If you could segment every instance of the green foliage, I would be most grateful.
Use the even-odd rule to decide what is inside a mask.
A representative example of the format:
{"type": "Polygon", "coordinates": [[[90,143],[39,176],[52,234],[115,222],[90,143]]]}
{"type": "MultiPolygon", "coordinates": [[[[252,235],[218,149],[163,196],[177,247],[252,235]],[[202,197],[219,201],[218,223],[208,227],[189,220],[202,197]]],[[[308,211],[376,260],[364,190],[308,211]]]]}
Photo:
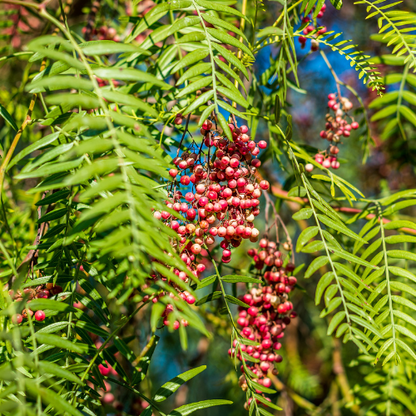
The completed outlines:
{"type": "Polygon", "coordinates": [[[392,53],[399,57],[406,54],[404,64],[409,63],[409,69],[414,67],[414,73],[416,70],[416,58],[414,54],[413,46],[415,35],[407,33],[414,32],[414,28],[407,26],[412,25],[416,22],[416,18],[415,14],[400,10],[391,10],[396,6],[402,3],[401,1],[390,4],[381,5],[387,0],[378,0],[372,1],[368,0],[364,0],[353,3],[360,5],[360,4],[367,5],[366,10],[368,14],[367,19],[377,16],[377,21],[380,35],[374,38],[380,41],[387,43],[387,46],[394,45],[392,53]]]}

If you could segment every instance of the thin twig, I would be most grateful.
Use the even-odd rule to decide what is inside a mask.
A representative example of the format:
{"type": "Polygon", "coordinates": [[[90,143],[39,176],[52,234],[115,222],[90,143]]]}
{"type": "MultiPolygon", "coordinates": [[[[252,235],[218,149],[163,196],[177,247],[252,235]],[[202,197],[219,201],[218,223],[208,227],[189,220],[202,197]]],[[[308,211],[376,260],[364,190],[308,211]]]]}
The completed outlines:
{"type": "Polygon", "coordinates": [[[190,113],[187,117],[185,128],[185,129],[182,136],[177,150],[176,157],[180,156],[179,155],[182,144],[188,130],[189,121],[190,121],[191,114],[190,113]]]}
{"type": "Polygon", "coordinates": [[[340,88],[341,82],[338,77],[336,73],[330,63],[324,51],[320,49],[320,53],[325,62],[332,74],[336,83],[338,94],[339,99],[341,96],[341,92],[340,88]]]}

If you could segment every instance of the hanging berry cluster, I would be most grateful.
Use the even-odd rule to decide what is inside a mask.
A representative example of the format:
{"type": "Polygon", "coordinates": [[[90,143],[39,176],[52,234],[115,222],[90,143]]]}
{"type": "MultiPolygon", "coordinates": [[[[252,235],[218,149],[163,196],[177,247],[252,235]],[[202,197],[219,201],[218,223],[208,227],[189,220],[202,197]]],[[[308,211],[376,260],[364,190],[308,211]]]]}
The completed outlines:
{"type": "MultiPolygon", "coordinates": [[[[170,169],[169,173],[173,180],[168,192],[167,207],[181,214],[186,220],[180,220],[167,211],[155,211],[154,216],[179,234],[179,240],[171,243],[191,273],[198,277],[205,269],[208,260],[201,258],[209,255],[203,246],[211,247],[219,238],[222,251],[222,262],[228,264],[231,260],[232,247],[238,247],[244,238],[254,242],[258,241],[259,230],[254,227],[253,221],[260,212],[260,198],[262,191],[269,189],[269,183],[263,180],[258,183],[255,176],[256,170],[262,163],[256,158],[262,150],[268,146],[264,140],[256,144],[248,134],[248,127],[244,125],[239,127],[235,124],[229,124],[233,140],[229,140],[216,129],[211,121],[207,120],[203,124],[200,131],[203,137],[201,145],[193,144],[181,154],[174,158],[173,162],[177,168],[170,169]]],[[[179,292],[183,300],[190,304],[195,303],[195,298],[186,292],[179,292]]],[[[185,282],[189,281],[186,273],[176,269],[174,273],[185,282]]],[[[165,324],[169,323],[167,317],[173,309],[169,304],[165,311],[165,324]]],[[[176,320],[173,328],[179,328],[180,323],[176,320]]]]}
{"type": "MultiPolygon", "coordinates": [[[[267,388],[271,387],[272,382],[268,375],[268,371],[275,375],[278,373],[274,363],[280,363],[283,357],[276,352],[282,347],[280,340],[284,335],[284,330],[297,315],[293,310],[293,306],[287,297],[294,288],[298,279],[291,275],[295,267],[293,263],[289,262],[289,256],[282,258],[282,253],[279,249],[279,244],[266,238],[262,238],[259,243],[260,249],[250,249],[247,254],[253,258],[255,267],[259,272],[260,282],[252,288],[240,299],[250,307],[239,307],[239,314],[237,323],[241,329],[241,335],[246,339],[257,342],[257,346],[240,344],[239,351],[234,350],[238,341],[234,341],[234,347],[228,351],[230,356],[237,354],[237,359],[242,360],[241,351],[260,361],[256,363],[246,362],[246,366],[242,365],[241,370],[240,385],[245,392],[248,387],[246,378],[253,378],[246,373],[246,368],[257,377],[252,380],[267,388]]],[[[284,243],[285,249],[291,250],[291,243],[284,243]]],[[[245,405],[247,411],[250,405],[250,399],[245,405]]]]}
{"type": "MultiPolygon", "coordinates": [[[[304,36],[309,34],[317,29],[314,25],[312,16],[314,8],[312,9],[310,15],[302,17],[302,23],[308,25],[304,27],[303,32],[304,36]]],[[[302,49],[304,49],[307,41],[307,37],[300,35],[298,39],[302,49]]],[[[319,42],[313,39],[311,43],[311,50],[316,52],[319,48],[319,42]]],[[[323,4],[321,9],[317,15],[317,18],[322,18],[325,12],[326,8],[326,4],[323,4]]],[[[316,32],[315,36],[318,36],[322,34],[326,33],[327,29],[326,27],[322,27],[316,32]]]]}
{"type": "MultiPolygon", "coordinates": [[[[316,154],[314,158],[316,162],[327,168],[337,169],[340,167],[340,163],[337,158],[342,137],[349,137],[352,129],[359,129],[359,124],[348,113],[353,107],[351,101],[339,94],[332,93],[328,95],[328,107],[330,111],[326,115],[326,121],[325,130],[320,131],[320,137],[329,142],[327,149],[316,154]]],[[[308,172],[311,172],[314,167],[312,164],[306,164],[304,169],[308,172]]]]}
{"type": "Polygon", "coordinates": [[[34,313],[30,308],[30,301],[34,299],[47,299],[62,292],[63,290],[61,286],[55,285],[52,283],[48,283],[45,285],[41,285],[34,288],[26,288],[21,291],[19,290],[15,292],[12,290],[8,291],[10,295],[15,302],[19,302],[23,301],[23,297],[28,299],[26,303],[28,305],[21,313],[15,314],[12,318],[13,323],[17,324],[21,324],[25,318],[26,320],[29,313],[31,317],[34,316],[35,320],[41,322],[46,318],[45,312],[41,310],[38,310],[34,313]]]}

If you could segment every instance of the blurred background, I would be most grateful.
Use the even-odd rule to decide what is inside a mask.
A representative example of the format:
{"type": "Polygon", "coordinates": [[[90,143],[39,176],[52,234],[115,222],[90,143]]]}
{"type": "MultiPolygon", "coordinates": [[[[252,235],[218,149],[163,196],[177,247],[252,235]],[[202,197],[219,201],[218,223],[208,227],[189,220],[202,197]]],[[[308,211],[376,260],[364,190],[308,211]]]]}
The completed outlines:
{"type": "MultiPolygon", "coordinates": [[[[341,364],[350,362],[356,355],[356,347],[340,349],[339,345],[326,335],[327,322],[319,316],[321,308],[313,303],[317,277],[305,280],[301,270],[298,274],[298,289],[293,292],[292,301],[299,317],[293,321],[284,334],[282,351],[283,361],[279,366],[279,375],[273,379],[277,402],[284,410],[275,414],[288,416],[309,414],[322,415],[336,415],[336,408],[329,406],[331,395],[336,394],[334,380],[347,389],[360,381],[364,375],[356,368],[341,364]]],[[[388,119],[372,122],[371,117],[377,111],[368,107],[377,96],[358,79],[357,73],[343,57],[328,48],[323,48],[329,62],[339,79],[356,91],[369,113],[364,113],[361,104],[350,90],[341,86],[342,93],[354,103],[355,115],[360,124],[359,130],[343,140],[340,157],[342,163],[338,174],[356,186],[368,197],[382,197],[387,190],[397,191],[415,186],[416,139],[414,126],[404,123],[405,138],[395,129],[386,129],[388,119]]],[[[217,398],[233,400],[233,405],[198,411],[200,415],[240,416],[247,413],[243,408],[245,396],[238,385],[238,376],[227,353],[230,346],[230,331],[226,316],[220,315],[221,301],[206,303],[201,309],[207,328],[216,335],[209,339],[189,328],[189,346],[187,352],[181,349],[178,333],[160,332],[161,339],[149,369],[150,376],[142,383],[141,390],[154,393],[161,384],[192,367],[207,365],[207,369],[181,388],[162,405],[163,410],[177,407],[187,402],[217,398]]],[[[295,141],[304,145],[312,156],[322,146],[319,132],[324,128],[328,94],[336,92],[336,84],[333,75],[319,52],[310,52],[310,40],[304,48],[295,40],[298,55],[300,88],[290,89],[288,95],[289,111],[293,118],[295,141]]],[[[19,125],[26,113],[28,96],[23,93],[25,83],[33,72],[24,54],[24,45],[35,34],[47,33],[49,27],[40,22],[35,15],[23,8],[2,5],[0,26],[1,56],[21,52],[19,60],[0,60],[0,104],[12,114],[19,125]]],[[[359,50],[374,58],[388,53],[388,49],[376,40],[369,40],[377,31],[377,20],[366,20],[366,8],[346,0],[341,10],[337,12],[328,0],[325,14],[318,22],[328,30],[343,34],[339,39],[353,39],[359,50]]],[[[132,2],[101,0],[95,26],[114,27],[121,37],[126,24],[123,18],[127,13],[136,15],[155,4],[148,0],[139,2],[135,7],[132,2]]],[[[282,194],[293,186],[294,179],[289,161],[281,154],[279,162],[268,154],[264,154],[265,163],[262,172],[282,194]]],[[[125,329],[122,337],[131,337],[131,348],[140,351],[146,344],[150,334],[148,310],[136,316],[136,322],[125,329]]],[[[74,0],[69,16],[69,24],[79,35],[86,26],[93,5],[83,0],[74,0]]],[[[129,415],[139,415],[145,404],[130,392],[113,385],[111,391],[114,396],[111,405],[117,402],[120,410],[129,402],[129,415]]],[[[290,216],[300,207],[295,203],[275,197],[276,204],[294,242],[302,229],[290,216]]],[[[230,264],[221,271],[230,275],[236,265],[243,270],[249,270],[251,258],[246,255],[247,250],[255,245],[249,243],[238,247],[230,264]]],[[[265,1],[260,18],[264,26],[273,24],[282,8],[278,1],[265,1]]],[[[265,71],[276,57],[276,51],[272,45],[261,50],[254,65],[259,73],[265,71]]],[[[0,152],[8,148],[13,136],[7,125],[0,119],[0,152]]],[[[403,72],[403,66],[395,67],[379,61],[379,69],[384,75],[403,72]]],[[[260,121],[255,139],[270,141],[267,125],[260,121]]],[[[41,137],[42,132],[33,130],[30,135],[26,133],[19,148],[41,137]]],[[[398,7],[416,12],[416,3],[412,0],[406,0],[398,7]]],[[[15,188],[7,191],[18,193],[21,201],[33,202],[24,193],[24,189],[15,188]]],[[[264,216],[256,219],[256,225],[262,232],[265,227],[264,216]]],[[[302,264],[307,258],[296,254],[296,265],[302,264]]],[[[389,91],[400,88],[399,82],[386,86],[389,91]]],[[[116,316],[125,312],[122,307],[113,311],[116,316]]],[[[405,88],[412,90],[416,84],[407,83],[405,88]]],[[[344,408],[340,415],[354,414],[344,408]]],[[[107,411],[104,405],[103,414],[114,414],[107,411]]],[[[206,276],[212,274],[212,270],[206,270],[206,276]]],[[[178,139],[172,129],[172,138],[178,139]]]]}

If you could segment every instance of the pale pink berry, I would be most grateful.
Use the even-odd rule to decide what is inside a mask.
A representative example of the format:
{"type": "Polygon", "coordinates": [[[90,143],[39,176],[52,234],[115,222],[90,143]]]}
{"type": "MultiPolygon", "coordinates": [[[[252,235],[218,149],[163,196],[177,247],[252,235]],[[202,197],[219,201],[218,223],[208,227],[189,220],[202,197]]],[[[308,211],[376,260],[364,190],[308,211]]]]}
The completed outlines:
{"type": "Polygon", "coordinates": [[[305,165],[305,170],[310,173],[314,169],[314,165],[310,163],[309,163],[305,165]]]}
{"type": "Polygon", "coordinates": [[[322,162],[322,166],[326,168],[329,168],[331,166],[331,162],[329,158],[327,159],[326,159],[322,162]]]}
{"type": "Polygon", "coordinates": [[[334,169],[338,169],[340,167],[340,163],[339,162],[335,160],[336,161],[332,161],[331,163],[331,167],[334,169]]]}

